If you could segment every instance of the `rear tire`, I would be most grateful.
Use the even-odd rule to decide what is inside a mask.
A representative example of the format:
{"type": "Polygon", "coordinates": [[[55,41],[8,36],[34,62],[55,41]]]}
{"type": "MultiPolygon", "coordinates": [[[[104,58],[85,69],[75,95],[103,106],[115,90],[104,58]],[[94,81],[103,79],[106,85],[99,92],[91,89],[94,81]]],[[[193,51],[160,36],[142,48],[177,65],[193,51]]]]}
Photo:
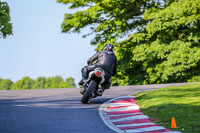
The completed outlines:
{"type": "Polygon", "coordinates": [[[90,82],[87,89],[86,88],[86,92],[84,93],[82,98],[81,101],[83,104],[86,104],[91,96],[91,95],[97,84],[93,79],[91,82],[90,80],[90,82]]]}

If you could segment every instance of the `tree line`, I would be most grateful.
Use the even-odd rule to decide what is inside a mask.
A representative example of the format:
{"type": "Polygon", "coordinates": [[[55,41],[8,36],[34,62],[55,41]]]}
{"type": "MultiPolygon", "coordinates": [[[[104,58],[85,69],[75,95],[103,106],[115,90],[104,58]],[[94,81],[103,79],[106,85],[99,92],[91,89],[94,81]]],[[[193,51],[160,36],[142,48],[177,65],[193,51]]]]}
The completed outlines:
{"type": "Polygon", "coordinates": [[[15,83],[9,79],[4,79],[0,78],[0,90],[15,90],[32,89],[41,89],[58,88],[74,88],[76,87],[74,78],[70,77],[65,80],[60,76],[57,76],[53,77],[47,77],[49,78],[43,77],[39,77],[35,80],[30,78],[31,77],[24,77],[20,80],[16,81],[15,83]]]}

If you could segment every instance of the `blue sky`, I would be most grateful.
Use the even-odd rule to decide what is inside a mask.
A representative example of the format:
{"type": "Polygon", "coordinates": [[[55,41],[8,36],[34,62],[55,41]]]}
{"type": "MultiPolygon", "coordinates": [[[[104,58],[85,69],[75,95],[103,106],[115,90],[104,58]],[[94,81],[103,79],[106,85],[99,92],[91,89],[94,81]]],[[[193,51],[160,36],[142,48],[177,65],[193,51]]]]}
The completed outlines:
{"type": "MultiPolygon", "coordinates": [[[[25,76],[28,76],[34,79],[40,76],[46,76],[44,77],[54,76],[58,75],[63,77],[64,79],[70,76],[74,77],[77,83],[81,78],[81,68],[86,65],[87,59],[95,53],[95,47],[90,45],[90,43],[92,36],[86,38],[82,38],[82,34],[69,34],[61,33],[61,24],[64,18],[64,14],[68,12],[73,12],[68,10],[66,5],[56,3],[56,0],[3,0],[9,3],[11,11],[10,13],[13,25],[13,35],[9,36],[5,39],[0,38],[0,77],[6,79],[8,78],[15,82],[25,76]]],[[[87,32],[88,29],[86,29],[81,33],[87,32]]]]}

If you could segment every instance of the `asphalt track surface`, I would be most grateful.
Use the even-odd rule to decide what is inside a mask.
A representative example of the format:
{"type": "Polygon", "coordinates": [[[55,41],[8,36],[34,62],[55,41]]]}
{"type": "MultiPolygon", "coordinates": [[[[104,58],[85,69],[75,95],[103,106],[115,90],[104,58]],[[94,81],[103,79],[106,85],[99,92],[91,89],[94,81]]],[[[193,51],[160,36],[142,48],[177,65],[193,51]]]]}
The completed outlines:
{"type": "Polygon", "coordinates": [[[90,100],[89,104],[81,104],[80,100],[82,95],[78,92],[81,90],[77,88],[55,89],[47,89],[25,90],[12,90],[0,91],[0,133],[116,133],[104,124],[99,115],[99,106],[106,101],[116,97],[129,95],[133,94],[137,94],[138,92],[147,91],[159,88],[171,86],[177,86],[185,83],[180,83],[178,84],[169,84],[151,85],[129,86],[116,87],[112,87],[108,90],[106,90],[103,96],[90,100]]]}

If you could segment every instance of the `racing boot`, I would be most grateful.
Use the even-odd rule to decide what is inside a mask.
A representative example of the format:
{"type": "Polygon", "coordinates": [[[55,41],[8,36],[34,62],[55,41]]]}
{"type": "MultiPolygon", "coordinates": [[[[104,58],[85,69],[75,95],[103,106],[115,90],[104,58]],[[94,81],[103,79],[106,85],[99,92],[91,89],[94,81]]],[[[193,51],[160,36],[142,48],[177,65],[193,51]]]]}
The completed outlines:
{"type": "Polygon", "coordinates": [[[83,86],[83,85],[86,81],[87,79],[83,77],[79,82],[78,84],[81,86],[83,86]]]}
{"type": "Polygon", "coordinates": [[[87,90],[85,88],[81,88],[80,94],[81,92],[82,96],[85,92],[87,90]]]}
{"type": "Polygon", "coordinates": [[[80,82],[79,80],[79,84],[78,82],[79,86],[81,86],[81,91],[79,92],[83,95],[84,94],[86,90],[84,85],[87,81],[87,79],[86,78],[82,78],[80,82]]]}

